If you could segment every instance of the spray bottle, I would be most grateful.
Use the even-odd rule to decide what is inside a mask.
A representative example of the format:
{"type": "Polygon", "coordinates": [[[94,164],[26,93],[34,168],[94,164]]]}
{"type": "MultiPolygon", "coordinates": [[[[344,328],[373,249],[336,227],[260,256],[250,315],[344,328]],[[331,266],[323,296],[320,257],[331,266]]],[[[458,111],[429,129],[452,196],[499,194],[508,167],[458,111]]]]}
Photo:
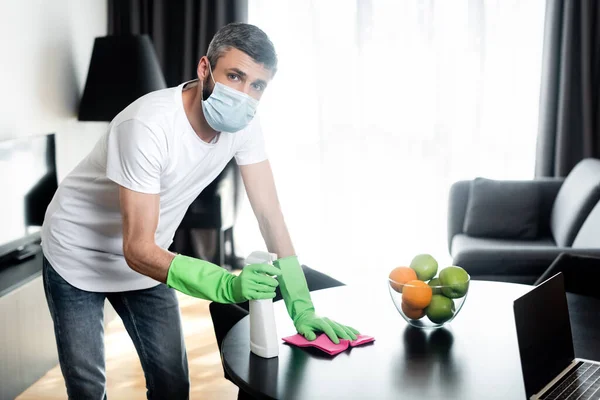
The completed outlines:
{"type": "MultiPolygon", "coordinates": [[[[272,358],[278,356],[279,348],[279,342],[276,327],[272,299],[264,299],[262,300],[253,300],[249,302],[250,324],[250,344],[251,352],[263,358],[272,358]]],[[[261,264],[265,263],[272,264],[277,258],[277,254],[260,251],[255,251],[248,256],[245,261],[246,264],[261,264]]]]}

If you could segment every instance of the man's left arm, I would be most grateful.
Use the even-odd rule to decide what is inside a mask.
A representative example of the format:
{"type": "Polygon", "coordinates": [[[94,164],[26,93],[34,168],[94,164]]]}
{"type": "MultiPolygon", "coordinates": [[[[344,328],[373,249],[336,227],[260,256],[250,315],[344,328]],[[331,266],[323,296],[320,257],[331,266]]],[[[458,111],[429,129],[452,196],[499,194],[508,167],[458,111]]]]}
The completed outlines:
{"type": "Polygon", "coordinates": [[[289,314],[292,319],[297,330],[309,340],[314,340],[317,332],[325,332],[334,343],[339,343],[339,338],[355,340],[358,333],[355,329],[340,324],[329,319],[317,316],[312,302],[304,274],[295,252],[281,209],[269,160],[257,163],[240,166],[241,174],[251,206],[256,217],[263,237],[267,246],[268,251],[277,254],[278,259],[275,263],[281,272],[278,278],[282,295],[289,314]]]}
{"type": "Polygon", "coordinates": [[[256,217],[268,251],[277,254],[278,258],[282,258],[296,255],[284,218],[279,201],[270,164],[267,160],[258,163],[240,166],[241,174],[251,206],[256,217]]]}

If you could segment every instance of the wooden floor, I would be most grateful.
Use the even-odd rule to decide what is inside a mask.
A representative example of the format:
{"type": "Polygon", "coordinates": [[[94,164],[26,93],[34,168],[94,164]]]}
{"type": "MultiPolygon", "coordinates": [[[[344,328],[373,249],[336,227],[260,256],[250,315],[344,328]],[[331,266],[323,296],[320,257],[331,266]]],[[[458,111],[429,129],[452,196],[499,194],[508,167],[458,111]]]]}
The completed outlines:
{"type": "MultiPolygon", "coordinates": [[[[215,399],[224,400],[237,398],[237,387],[223,377],[223,372],[208,307],[209,302],[178,293],[183,321],[183,327],[188,354],[191,386],[191,399],[215,399]]],[[[105,335],[107,386],[108,399],[146,399],[145,381],[136,351],[118,316],[107,325],[105,335]]],[[[51,400],[67,398],[63,379],[58,365],[19,396],[16,400],[51,400]]]]}

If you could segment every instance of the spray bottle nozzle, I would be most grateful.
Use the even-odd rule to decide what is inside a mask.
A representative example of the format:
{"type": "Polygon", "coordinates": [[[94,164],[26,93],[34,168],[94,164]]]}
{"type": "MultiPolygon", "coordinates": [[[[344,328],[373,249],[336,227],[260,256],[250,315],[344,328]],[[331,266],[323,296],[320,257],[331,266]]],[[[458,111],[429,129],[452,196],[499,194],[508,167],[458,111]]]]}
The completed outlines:
{"type": "Polygon", "coordinates": [[[272,264],[277,258],[277,254],[264,251],[253,251],[245,260],[245,264],[258,264],[265,263],[272,264]]]}

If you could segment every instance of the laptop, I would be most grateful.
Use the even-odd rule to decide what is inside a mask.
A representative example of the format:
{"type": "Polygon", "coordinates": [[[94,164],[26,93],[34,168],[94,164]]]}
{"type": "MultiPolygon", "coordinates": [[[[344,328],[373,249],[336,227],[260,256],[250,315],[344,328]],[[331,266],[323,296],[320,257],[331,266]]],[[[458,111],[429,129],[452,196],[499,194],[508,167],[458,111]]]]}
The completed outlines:
{"type": "Polygon", "coordinates": [[[526,294],[514,301],[514,313],[522,368],[527,398],[536,400],[567,399],[571,400],[600,399],[600,362],[575,358],[572,334],[564,283],[563,273],[558,273],[537,286],[526,294]]]}

